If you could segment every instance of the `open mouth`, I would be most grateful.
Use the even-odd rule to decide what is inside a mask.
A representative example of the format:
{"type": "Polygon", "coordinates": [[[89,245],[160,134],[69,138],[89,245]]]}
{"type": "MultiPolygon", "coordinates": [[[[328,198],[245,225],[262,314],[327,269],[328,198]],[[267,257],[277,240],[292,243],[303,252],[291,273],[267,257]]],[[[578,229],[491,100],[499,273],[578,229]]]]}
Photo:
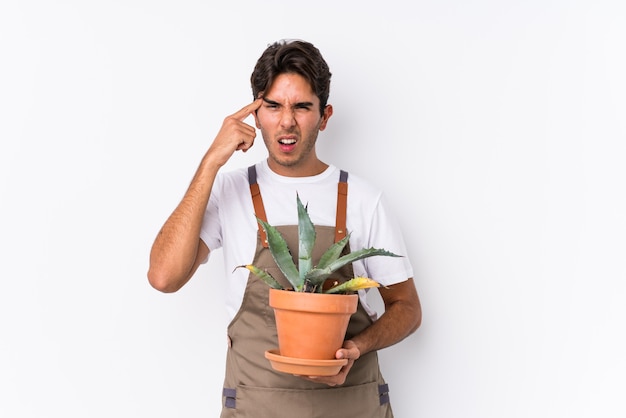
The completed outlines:
{"type": "Polygon", "coordinates": [[[295,137],[283,137],[278,139],[279,148],[281,152],[288,153],[290,153],[294,151],[296,146],[297,141],[295,137]]]}

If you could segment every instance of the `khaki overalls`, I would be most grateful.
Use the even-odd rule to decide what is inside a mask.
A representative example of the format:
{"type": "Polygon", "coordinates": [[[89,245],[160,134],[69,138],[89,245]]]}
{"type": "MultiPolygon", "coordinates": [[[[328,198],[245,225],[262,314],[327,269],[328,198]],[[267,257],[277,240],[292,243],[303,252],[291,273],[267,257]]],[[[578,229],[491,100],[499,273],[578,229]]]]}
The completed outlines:
{"type": "MultiPolygon", "coordinates": [[[[353,418],[393,418],[389,402],[388,387],[379,370],[377,352],[370,352],[355,361],[343,386],[331,387],[273,370],[269,362],[264,356],[266,350],[278,347],[273,310],[268,305],[269,286],[250,273],[240,309],[228,327],[229,347],[227,354],[221,418],[237,417],[258,418],[353,418]]],[[[323,253],[338,237],[345,236],[345,216],[347,189],[347,173],[342,171],[339,186],[337,227],[316,226],[316,245],[312,256],[316,264],[323,253]]],[[[253,264],[266,270],[285,285],[290,286],[276,265],[265,243],[264,232],[260,230],[253,264]]],[[[350,338],[371,324],[371,319],[359,302],[358,310],[351,318],[346,337],[350,338]]],[[[256,214],[260,219],[267,220],[256,180],[256,172],[253,165],[249,170],[249,178],[256,214]]],[[[293,256],[297,258],[298,242],[297,225],[277,227],[285,238],[293,256]]],[[[338,273],[340,279],[345,280],[353,277],[352,265],[348,265],[338,273]]]]}

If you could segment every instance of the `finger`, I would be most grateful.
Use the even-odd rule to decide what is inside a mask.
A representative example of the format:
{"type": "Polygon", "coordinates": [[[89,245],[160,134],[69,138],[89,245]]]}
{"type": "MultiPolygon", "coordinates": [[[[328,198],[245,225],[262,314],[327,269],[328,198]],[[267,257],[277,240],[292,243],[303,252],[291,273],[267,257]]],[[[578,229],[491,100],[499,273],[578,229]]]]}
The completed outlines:
{"type": "Polygon", "coordinates": [[[249,143],[247,143],[244,141],[237,146],[236,150],[239,150],[245,152],[253,146],[253,141],[249,143]]]}
{"type": "Polygon", "coordinates": [[[239,120],[242,121],[260,107],[263,101],[262,98],[257,99],[251,103],[245,106],[237,112],[231,115],[231,117],[239,120]]]}
{"type": "Polygon", "coordinates": [[[237,147],[237,150],[241,150],[245,152],[250,148],[253,146],[256,135],[255,131],[253,130],[251,134],[247,137],[244,137],[237,147]]]}
{"type": "Polygon", "coordinates": [[[337,349],[336,356],[335,354],[336,359],[353,359],[353,356],[351,352],[347,349],[339,349],[338,351],[337,349]]]}

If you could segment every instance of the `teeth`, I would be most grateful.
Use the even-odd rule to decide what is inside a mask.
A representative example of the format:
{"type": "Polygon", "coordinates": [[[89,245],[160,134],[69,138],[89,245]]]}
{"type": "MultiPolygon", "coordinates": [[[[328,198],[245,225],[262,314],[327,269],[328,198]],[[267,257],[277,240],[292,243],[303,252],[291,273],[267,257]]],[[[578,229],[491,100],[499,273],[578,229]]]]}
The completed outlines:
{"type": "Polygon", "coordinates": [[[297,141],[294,139],[283,139],[279,140],[280,143],[286,145],[290,145],[295,143],[297,141]]]}

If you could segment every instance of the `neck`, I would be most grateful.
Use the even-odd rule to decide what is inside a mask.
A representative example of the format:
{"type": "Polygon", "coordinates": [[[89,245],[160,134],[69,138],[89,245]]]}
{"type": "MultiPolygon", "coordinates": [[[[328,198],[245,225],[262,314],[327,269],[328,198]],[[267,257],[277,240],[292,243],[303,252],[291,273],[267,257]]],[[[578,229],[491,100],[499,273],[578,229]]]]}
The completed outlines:
{"type": "Polygon", "coordinates": [[[268,157],[268,167],[276,174],[287,177],[308,177],[320,174],[326,170],[330,166],[320,160],[316,160],[309,164],[305,165],[297,164],[292,166],[279,164],[268,157]]]}

